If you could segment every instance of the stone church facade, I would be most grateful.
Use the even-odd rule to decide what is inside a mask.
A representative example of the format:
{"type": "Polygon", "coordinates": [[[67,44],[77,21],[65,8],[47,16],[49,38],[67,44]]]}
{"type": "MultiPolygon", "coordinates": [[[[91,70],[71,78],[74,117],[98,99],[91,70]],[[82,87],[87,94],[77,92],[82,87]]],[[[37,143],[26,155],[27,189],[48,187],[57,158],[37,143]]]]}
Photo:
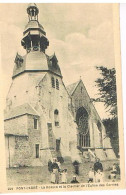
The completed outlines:
{"type": "Polygon", "coordinates": [[[12,81],[6,100],[6,106],[4,120],[6,156],[6,167],[31,166],[41,166],[47,163],[49,159],[56,158],[62,162],[69,159],[72,161],[77,160],[80,162],[84,159],[94,160],[95,157],[99,157],[101,160],[114,159],[116,158],[110,143],[110,139],[106,136],[106,132],[101,120],[88,94],[82,81],[81,80],[66,87],[63,82],[62,75],[56,55],[48,56],[45,51],[49,45],[49,41],[46,36],[46,33],[43,27],[38,21],[38,15],[39,11],[36,4],[30,4],[27,9],[29,20],[28,24],[26,25],[21,43],[26,50],[26,55],[22,56],[17,53],[13,72],[12,81]]]}

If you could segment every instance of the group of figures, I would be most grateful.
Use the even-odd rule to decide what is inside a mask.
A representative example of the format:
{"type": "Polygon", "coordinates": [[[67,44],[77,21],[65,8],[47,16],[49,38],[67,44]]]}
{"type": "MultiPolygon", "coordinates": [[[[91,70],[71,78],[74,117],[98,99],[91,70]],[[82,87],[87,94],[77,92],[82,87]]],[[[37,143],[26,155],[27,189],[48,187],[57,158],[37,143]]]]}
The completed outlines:
{"type": "MultiPolygon", "coordinates": [[[[67,169],[61,169],[61,163],[55,158],[54,157],[53,162],[50,160],[49,159],[48,166],[48,171],[50,172],[51,176],[51,183],[55,184],[62,183],[68,183],[67,174],[67,169]]],[[[101,182],[101,183],[105,181],[105,179],[103,167],[102,162],[101,164],[100,159],[96,158],[96,160],[94,164],[90,169],[88,173],[88,183],[96,183],[101,182]]],[[[120,169],[118,164],[114,163],[112,167],[110,169],[110,175],[109,173],[108,179],[112,179],[112,181],[116,181],[115,180],[118,174],[119,176],[120,174],[120,169]]],[[[73,164],[74,170],[74,174],[73,178],[70,183],[79,183],[79,181],[77,179],[77,175],[79,178],[80,173],[79,172],[79,163],[78,161],[74,161],[73,164]]]]}
{"type": "MultiPolygon", "coordinates": [[[[90,183],[94,182],[96,183],[101,182],[101,183],[105,181],[104,171],[103,170],[103,166],[101,162],[100,163],[100,159],[96,158],[96,162],[95,162],[93,167],[90,167],[89,176],[88,182],[90,183]]],[[[116,181],[115,180],[117,177],[117,175],[120,175],[120,169],[118,164],[114,163],[112,167],[111,169],[110,167],[110,173],[108,177],[108,179],[112,179],[112,181],[116,181]]]]}
{"type": "Polygon", "coordinates": [[[95,182],[103,182],[104,175],[103,170],[103,166],[101,162],[100,163],[100,159],[96,158],[96,162],[95,162],[93,167],[90,167],[89,176],[88,182],[90,183],[95,182]]]}
{"type": "MultiPolygon", "coordinates": [[[[51,175],[51,183],[55,184],[62,183],[62,184],[65,183],[63,184],[67,183],[67,169],[61,169],[61,164],[55,157],[53,160],[53,163],[50,159],[48,162],[48,169],[51,175]]],[[[76,175],[74,175],[72,180],[71,183],[79,183],[76,178],[76,175]]],[[[75,173],[78,173],[78,166],[74,165],[75,169],[75,173]]]]}

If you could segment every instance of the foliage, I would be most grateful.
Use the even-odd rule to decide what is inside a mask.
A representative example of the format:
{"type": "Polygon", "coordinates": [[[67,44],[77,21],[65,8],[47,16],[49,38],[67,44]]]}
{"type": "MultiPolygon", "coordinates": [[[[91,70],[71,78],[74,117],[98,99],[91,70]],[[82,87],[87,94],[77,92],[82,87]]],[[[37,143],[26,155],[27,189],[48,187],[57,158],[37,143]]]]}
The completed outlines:
{"type": "Polygon", "coordinates": [[[98,96],[99,94],[100,98],[98,98],[100,102],[104,102],[104,104],[107,110],[107,112],[109,112],[112,117],[112,118],[116,118],[117,116],[117,102],[116,85],[116,73],[115,68],[109,69],[105,67],[102,66],[98,67],[97,65],[96,69],[99,70],[100,70],[101,78],[99,78],[95,81],[96,83],[97,88],[98,86],[99,91],[98,96]]]}
{"type": "Polygon", "coordinates": [[[117,118],[112,119],[108,118],[110,119],[106,119],[102,120],[103,123],[106,129],[106,132],[108,136],[112,139],[116,139],[118,136],[118,122],[117,118]]]}
{"type": "Polygon", "coordinates": [[[106,132],[109,137],[110,137],[112,146],[117,157],[118,157],[119,149],[119,143],[118,128],[118,122],[117,118],[112,118],[114,119],[108,118],[110,119],[105,119],[102,121],[106,129],[106,132]]]}

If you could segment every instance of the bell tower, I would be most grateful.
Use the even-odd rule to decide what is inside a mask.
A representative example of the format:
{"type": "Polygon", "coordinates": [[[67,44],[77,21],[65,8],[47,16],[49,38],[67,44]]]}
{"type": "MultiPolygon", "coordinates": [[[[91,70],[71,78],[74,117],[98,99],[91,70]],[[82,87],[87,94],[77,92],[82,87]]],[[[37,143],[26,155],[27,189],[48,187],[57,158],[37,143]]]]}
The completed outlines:
{"type": "Polygon", "coordinates": [[[37,20],[38,22],[38,16],[39,10],[36,5],[35,3],[33,4],[29,4],[28,9],[27,7],[28,18],[29,16],[29,21],[33,20],[37,20]]]}
{"type": "Polygon", "coordinates": [[[39,51],[45,53],[46,48],[49,46],[49,42],[46,36],[46,33],[42,25],[39,23],[38,18],[39,10],[36,4],[34,3],[32,3],[28,5],[27,12],[29,20],[29,21],[24,30],[23,37],[22,41],[21,42],[22,45],[27,52],[28,54],[31,51],[39,51]]]}

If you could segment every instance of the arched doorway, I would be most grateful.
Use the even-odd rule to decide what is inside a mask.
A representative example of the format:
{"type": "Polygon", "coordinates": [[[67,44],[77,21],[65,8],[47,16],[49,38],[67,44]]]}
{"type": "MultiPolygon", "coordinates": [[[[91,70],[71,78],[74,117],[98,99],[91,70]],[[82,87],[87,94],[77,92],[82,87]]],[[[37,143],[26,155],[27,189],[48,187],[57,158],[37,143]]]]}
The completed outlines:
{"type": "Polygon", "coordinates": [[[89,117],[88,113],[84,107],[80,107],[77,111],[76,116],[76,122],[78,126],[78,146],[81,148],[85,148],[90,147],[90,141],[89,126],[89,117]]]}

